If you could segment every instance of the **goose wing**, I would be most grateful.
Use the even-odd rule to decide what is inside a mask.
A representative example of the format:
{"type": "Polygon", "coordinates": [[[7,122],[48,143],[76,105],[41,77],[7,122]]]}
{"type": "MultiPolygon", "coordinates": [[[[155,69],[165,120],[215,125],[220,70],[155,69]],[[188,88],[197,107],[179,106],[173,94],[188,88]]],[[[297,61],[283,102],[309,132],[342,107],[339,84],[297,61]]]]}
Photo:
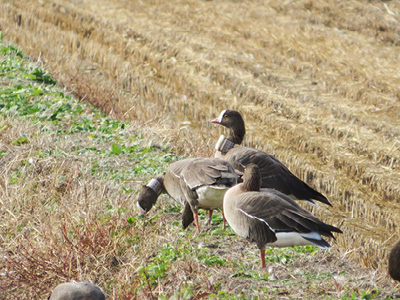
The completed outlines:
{"type": "Polygon", "coordinates": [[[194,161],[197,159],[195,158],[188,158],[190,159],[185,159],[177,161],[171,164],[168,169],[167,172],[175,176],[176,177],[180,178],[183,170],[184,169],[194,161]]]}
{"type": "Polygon", "coordinates": [[[226,187],[230,187],[236,184],[239,176],[235,171],[228,161],[218,158],[199,158],[192,161],[181,171],[181,175],[184,179],[185,183],[193,190],[201,186],[208,185],[217,185],[215,184],[225,185],[226,187]]]}
{"type": "Polygon", "coordinates": [[[249,192],[238,195],[242,198],[238,202],[239,204],[237,208],[253,220],[264,223],[274,232],[291,232],[304,233],[317,232],[321,234],[333,237],[330,231],[341,232],[338,228],[324,223],[307,211],[296,205],[294,205],[278,196],[276,193],[250,192],[249,192]]]}
{"type": "Polygon", "coordinates": [[[325,196],[312,188],[293,174],[286,166],[273,156],[266,153],[260,150],[246,147],[239,146],[230,149],[224,158],[228,160],[232,164],[234,168],[243,171],[245,166],[246,166],[250,163],[254,163],[259,167],[262,180],[262,188],[270,188],[278,190],[287,195],[291,195],[300,200],[305,200],[314,203],[313,199],[332,206],[325,196]]]}

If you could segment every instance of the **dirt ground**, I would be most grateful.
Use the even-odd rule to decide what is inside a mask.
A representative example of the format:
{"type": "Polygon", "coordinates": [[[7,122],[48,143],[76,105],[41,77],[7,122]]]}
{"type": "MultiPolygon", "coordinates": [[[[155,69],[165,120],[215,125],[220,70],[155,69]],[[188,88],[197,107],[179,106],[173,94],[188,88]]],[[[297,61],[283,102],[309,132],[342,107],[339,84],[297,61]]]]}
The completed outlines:
{"type": "Polygon", "coordinates": [[[193,156],[209,156],[219,135],[225,131],[208,122],[224,109],[237,109],[243,114],[247,126],[246,143],[275,155],[294,173],[327,196],[334,208],[318,207],[313,212],[324,220],[339,227],[344,231],[335,244],[342,254],[365,267],[372,268],[387,278],[387,258],[389,249],[400,237],[400,166],[400,1],[325,1],[321,0],[277,1],[208,1],[192,0],[170,1],[157,0],[149,1],[93,0],[51,1],[3,0],[0,4],[0,28],[6,40],[14,42],[35,60],[41,61],[57,80],[75,93],[81,100],[90,102],[115,117],[136,123],[164,137],[156,143],[173,145],[175,153],[193,156]]]}

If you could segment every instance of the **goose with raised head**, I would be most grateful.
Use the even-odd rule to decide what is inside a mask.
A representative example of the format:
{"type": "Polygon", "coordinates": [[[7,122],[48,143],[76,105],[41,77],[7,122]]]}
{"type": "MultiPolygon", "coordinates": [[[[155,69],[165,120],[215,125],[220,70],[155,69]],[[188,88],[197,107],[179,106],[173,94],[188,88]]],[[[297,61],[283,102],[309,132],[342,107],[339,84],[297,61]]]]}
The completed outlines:
{"type": "Polygon", "coordinates": [[[240,113],[234,110],[223,110],[218,118],[211,120],[211,122],[227,127],[229,130],[229,134],[227,138],[223,135],[221,135],[216,145],[216,152],[215,156],[223,158],[229,161],[234,168],[242,172],[245,166],[252,162],[260,168],[262,182],[260,187],[275,189],[298,200],[305,200],[314,204],[314,200],[319,201],[328,205],[332,206],[326,197],[308,185],[296,176],[283,164],[275,157],[260,150],[248,147],[240,146],[245,136],[245,123],[240,113]]]}
{"type": "Polygon", "coordinates": [[[332,232],[342,233],[341,230],[334,226],[326,224],[307,211],[302,208],[291,198],[276,190],[270,189],[263,189],[260,192],[261,180],[259,169],[256,165],[251,163],[244,169],[243,182],[229,189],[225,194],[223,202],[223,209],[226,220],[232,229],[240,236],[251,242],[255,242],[260,251],[261,261],[261,266],[265,268],[265,246],[282,247],[309,245],[314,245],[323,249],[327,249],[331,248],[330,244],[321,236],[325,236],[334,238],[332,232]]]}
{"type": "Polygon", "coordinates": [[[391,278],[397,281],[400,281],[400,239],[393,247],[391,250],[389,255],[388,266],[389,276],[390,274],[391,278]]]}
{"type": "Polygon", "coordinates": [[[160,194],[165,192],[184,207],[182,218],[182,222],[183,228],[187,228],[194,220],[198,232],[200,232],[200,228],[198,220],[198,209],[205,209],[209,211],[209,216],[208,223],[210,222],[213,209],[222,208],[222,203],[225,192],[231,187],[237,184],[240,175],[236,172],[228,161],[220,158],[191,158],[172,163],[164,174],[152,179],[148,184],[144,186],[138,198],[137,203],[139,210],[143,213],[148,212],[156,202],[160,194]]]}

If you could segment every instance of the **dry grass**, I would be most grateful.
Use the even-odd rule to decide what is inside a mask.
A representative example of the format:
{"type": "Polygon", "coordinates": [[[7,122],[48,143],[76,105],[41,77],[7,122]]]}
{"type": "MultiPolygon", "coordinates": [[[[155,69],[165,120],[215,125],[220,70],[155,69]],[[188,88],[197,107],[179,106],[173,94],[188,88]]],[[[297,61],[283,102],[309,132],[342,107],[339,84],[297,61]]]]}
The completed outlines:
{"type": "Polygon", "coordinates": [[[40,58],[58,79],[76,93],[78,98],[87,100],[116,117],[144,124],[161,132],[162,143],[171,143],[174,153],[201,156],[212,155],[214,142],[221,131],[207,122],[224,108],[237,108],[243,113],[248,128],[247,143],[274,154],[294,172],[328,196],[334,204],[334,209],[319,208],[314,212],[346,232],[338,238],[337,246],[342,254],[386,276],[386,263],[389,247],[400,237],[399,142],[400,83],[398,58],[400,6],[399,2],[363,1],[247,1],[148,1],[141,3],[129,1],[43,1],[39,3],[22,0],[13,1],[5,0],[0,5],[1,29],[7,39],[15,42],[33,57],[40,58]],[[158,127],[160,119],[164,125],[158,127]]]}
{"type": "MultiPolygon", "coordinates": [[[[213,226],[203,226],[202,234],[196,234],[196,227],[181,230],[179,210],[168,197],[163,196],[146,218],[139,218],[133,202],[141,183],[128,176],[124,181],[118,177],[113,179],[92,172],[94,161],[103,167],[114,168],[118,174],[137,167],[137,163],[128,155],[111,156],[87,153],[83,156],[78,150],[95,146],[99,149],[108,149],[108,144],[84,139],[82,134],[65,135],[61,138],[55,129],[15,117],[6,118],[0,120],[2,144],[0,150],[7,149],[7,153],[1,159],[0,187],[1,216],[4,221],[0,226],[1,248],[1,297],[17,299],[42,299],[48,296],[53,288],[59,283],[72,280],[89,280],[99,285],[110,299],[201,299],[213,294],[222,299],[296,299],[304,297],[308,299],[346,299],[378,288],[380,297],[385,298],[396,292],[395,286],[384,275],[370,269],[360,267],[350,259],[351,251],[345,252],[337,248],[331,251],[317,251],[311,248],[288,249],[273,251],[267,255],[272,259],[267,270],[260,270],[258,252],[255,246],[220,228],[221,218],[216,214],[213,226]],[[29,143],[16,145],[13,141],[18,140],[22,133],[29,143]],[[127,194],[124,190],[134,190],[127,194]]],[[[124,132],[129,133],[147,128],[126,127],[124,132]]],[[[153,174],[139,177],[146,182],[153,174]]],[[[160,154],[153,150],[153,158],[160,154]]],[[[146,145],[146,140],[138,142],[146,145]]],[[[207,219],[204,213],[201,220],[207,219]]]]}

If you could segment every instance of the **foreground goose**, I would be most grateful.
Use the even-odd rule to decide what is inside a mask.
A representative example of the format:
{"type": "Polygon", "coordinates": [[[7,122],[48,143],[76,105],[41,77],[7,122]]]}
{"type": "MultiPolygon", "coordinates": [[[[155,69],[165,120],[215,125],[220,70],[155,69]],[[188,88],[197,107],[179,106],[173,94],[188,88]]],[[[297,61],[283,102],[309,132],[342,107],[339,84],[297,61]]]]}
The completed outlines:
{"type": "Polygon", "coordinates": [[[245,125],[242,117],[239,112],[232,110],[223,110],[219,117],[210,122],[222,125],[230,129],[228,138],[222,135],[216,145],[217,152],[215,156],[223,158],[229,161],[236,170],[243,171],[244,167],[251,163],[256,164],[260,169],[262,181],[261,187],[274,189],[291,196],[299,200],[305,200],[315,204],[314,200],[322,202],[331,206],[326,197],[306,184],[289,171],[289,169],[273,156],[254,148],[239,146],[242,142],[245,134],[245,125]]]}
{"type": "Polygon", "coordinates": [[[149,182],[143,189],[138,198],[137,204],[141,213],[147,213],[156,202],[159,195],[163,192],[165,192],[179,203],[184,206],[182,221],[183,228],[189,226],[194,220],[199,233],[198,208],[209,210],[209,223],[212,215],[212,210],[222,207],[223,197],[227,189],[235,185],[240,177],[226,160],[219,158],[193,158],[179,161],[171,164],[164,175],[159,176],[149,182]]]}
{"type": "Polygon", "coordinates": [[[393,247],[390,253],[389,258],[388,267],[389,271],[389,275],[395,280],[400,281],[400,239],[393,247]]]}
{"type": "Polygon", "coordinates": [[[77,283],[71,282],[63,283],[58,285],[53,291],[49,299],[52,300],[105,300],[105,296],[99,287],[87,281],[78,282],[77,283]]]}
{"type": "Polygon", "coordinates": [[[265,268],[265,248],[267,245],[275,247],[286,247],[298,245],[315,245],[323,249],[331,248],[327,241],[323,240],[322,235],[334,238],[331,232],[343,233],[340,229],[324,223],[307,211],[303,209],[292,199],[276,190],[270,189],[263,189],[260,193],[260,183],[261,181],[259,169],[255,164],[248,164],[244,172],[243,182],[229,189],[225,194],[223,202],[223,209],[226,220],[233,230],[240,236],[247,239],[251,242],[255,242],[260,251],[261,261],[261,266],[265,268]]]}

